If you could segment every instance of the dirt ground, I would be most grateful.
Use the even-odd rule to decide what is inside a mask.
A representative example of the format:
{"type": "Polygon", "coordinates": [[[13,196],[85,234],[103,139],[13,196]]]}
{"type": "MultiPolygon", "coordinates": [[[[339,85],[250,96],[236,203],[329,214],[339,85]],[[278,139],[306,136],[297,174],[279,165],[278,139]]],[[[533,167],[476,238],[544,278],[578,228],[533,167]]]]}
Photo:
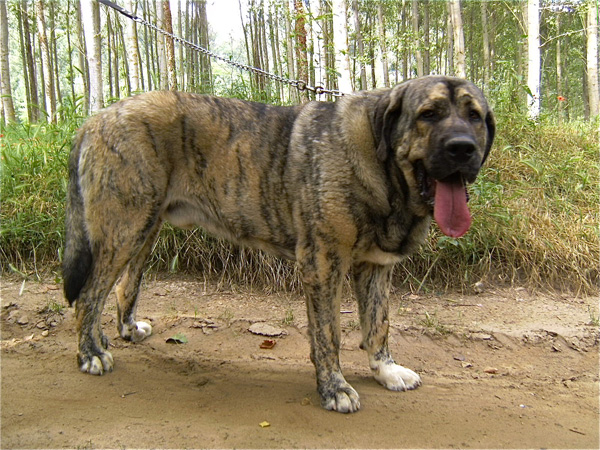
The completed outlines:
{"type": "Polygon", "coordinates": [[[65,307],[60,286],[53,283],[1,279],[1,448],[514,448],[599,448],[599,328],[591,320],[598,317],[598,299],[528,292],[526,288],[506,289],[487,288],[481,295],[446,294],[441,296],[394,293],[391,308],[391,348],[398,362],[420,373],[424,385],[415,391],[400,393],[387,391],[371,378],[365,353],[358,348],[360,334],[355,304],[347,294],[342,305],[343,348],[341,358],[345,376],[361,395],[362,410],[349,416],[320,409],[306,335],[307,325],[302,296],[225,289],[187,279],[156,280],[145,282],[137,317],[153,324],[153,335],[139,345],[118,338],[114,297],[110,298],[102,318],[116,364],[113,372],[99,378],[77,371],[73,310],[65,307]],[[250,325],[265,322],[283,335],[270,338],[249,332],[250,325]],[[260,349],[266,339],[277,343],[272,349],[260,349]],[[188,343],[167,343],[173,336],[188,343]]]}

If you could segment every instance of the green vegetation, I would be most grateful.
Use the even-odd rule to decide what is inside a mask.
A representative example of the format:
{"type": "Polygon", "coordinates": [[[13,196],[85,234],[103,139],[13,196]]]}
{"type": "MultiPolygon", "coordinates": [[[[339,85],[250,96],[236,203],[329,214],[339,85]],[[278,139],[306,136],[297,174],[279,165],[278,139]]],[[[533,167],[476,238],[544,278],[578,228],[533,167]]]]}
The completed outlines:
{"type": "MultiPolygon", "coordinates": [[[[598,269],[599,253],[598,226],[599,185],[597,125],[579,122],[566,123],[560,126],[550,123],[535,124],[512,117],[499,117],[496,144],[479,180],[470,189],[470,206],[474,220],[470,233],[459,240],[443,236],[433,227],[430,238],[419,253],[404,261],[396,270],[397,285],[407,285],[412,289],[467,288],[483,278],[492,283],[526,283],[533,287],[553,287],[591,293],[597,290],[599,279],[598,269]]],[[[67,158],[72,137],[82,118],[76,117],[59,125],[45,124],[14,124],[2,129],[0,182],[1,190],[0,233],[0,260],[2,274],[17,272],[29,274],[41,271],[59,274],[64,232],[64,203],[67,181],[67,158]]],[[[271,290],[298,289],[299,281],[293,265],[261,253],[237,247],[205,235],[202,230],[183,231],[166,226],[157,242],[150,266],[152,271],[186,271],[222,283],[241,283],[271,290]]]]}

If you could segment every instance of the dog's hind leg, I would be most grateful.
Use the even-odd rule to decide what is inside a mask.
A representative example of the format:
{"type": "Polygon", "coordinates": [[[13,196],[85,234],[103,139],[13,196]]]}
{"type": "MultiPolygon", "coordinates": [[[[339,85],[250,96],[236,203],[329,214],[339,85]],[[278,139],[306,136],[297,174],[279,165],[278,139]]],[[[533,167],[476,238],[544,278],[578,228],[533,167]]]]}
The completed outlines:
{"type": "Polygon", "coordinates": [[[367,351],[370,366],[376,380],[388,389],[398,391],[403,391],[417,388],[421,383],[420,377],[414,372],[395,363],[388,348],[388,340],[389,322],[388,318],[389,294],[393,265],[384,266],[363,262],[355,265],[353,269],[353,284],[358,303],[363,339],[360,347],[367,351]]]}
{"type": "Polygon", "coordinates": [[[123,339],[135,342],[139,342],[151,335],[152,331],[151,325],[142,321],[136,321],[136,310],[138,294],[146,263],[161,228],[162,222],[158,221],[154,226],[140,251],[129,262],[115,288],[117,303],[118,328],[120,335],[123,339]]]}
{"type": "Polygon", "coordinates": [[[77,357],[80,371],[96,375],[100,375],[113,369],[113,358],[108,349],[109,342],[102,330],[101,317],[105,302],[113,285],[121,272],[125,263],[124,258],[116,258],[114,252],[96,247],[92,271],[77,300],[75,306],[78,336],[78,352],[77,357]],[[119,264],[119,259],[124,262],[119,264]]]}
{"type": "MultiPolygon", "coordinates": [[[[93,257],[92,271],[76,303],[77,328],[79,335],[78,363],[81,371],[96,375],[100,375],[113,369],[113,358],[108,350],[108,339],[103,335],[101,327],[101,316],[105,301],[118,278],[127,271],[127,279],[133,271],[132,282],[125,283],[126,287],[134,283],[139,285],[143,264],[150,250],[159,227],[157,216],[150,208],[137,210],[135,215],[128,217],[129,223],[125,222],[123,214],[112,214],[100,200],[89,208],[95,208],[96,217],[102,217],[102,221],[87,221],[93,257]]],[[[121,304],[120,317],[126,320],[133,315],[124,312],[121,304]]],[[[130,303],[134,311],[135,300],[130,303]]]]}

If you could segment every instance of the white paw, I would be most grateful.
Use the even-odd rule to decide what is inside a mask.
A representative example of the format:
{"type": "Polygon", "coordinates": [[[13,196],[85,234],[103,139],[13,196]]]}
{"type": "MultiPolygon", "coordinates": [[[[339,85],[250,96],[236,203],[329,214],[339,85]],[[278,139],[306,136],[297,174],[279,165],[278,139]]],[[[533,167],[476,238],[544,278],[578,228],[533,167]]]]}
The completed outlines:
{"type": "Polygon", "coordinates": [[[81,372],[88,373],[94,375],[102,375],[106,372],[109,372],[113,370],[114,363],[113,358],[110,352],[106,351],[99,355],[94,355],[91,359],[87,359],[81,363],[80,368],[81,372]]]}
{"type": "Polygon", "coordinates": [[[371,366],[374,373],[374,378],[387,389],[397,391],[403,391],[415,389],[421,385],[421,380],[418,374],[413,371],[392,362],[379,362],[379,361],[374,364],[376,367],[371,366]]]}
{"type": "Polygon", "coordinates": [[[152,326],[144,321],[139,321],[135,323],[135,328],[131,330],[131,342],[139,342],[150,336],[152,333],[152,326]]]}

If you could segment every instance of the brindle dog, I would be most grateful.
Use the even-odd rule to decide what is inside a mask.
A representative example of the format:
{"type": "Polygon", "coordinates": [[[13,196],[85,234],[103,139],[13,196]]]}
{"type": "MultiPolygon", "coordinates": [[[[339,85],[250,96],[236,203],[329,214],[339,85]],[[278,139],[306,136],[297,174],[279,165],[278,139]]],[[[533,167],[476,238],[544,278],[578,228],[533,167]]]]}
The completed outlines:
{"type": "Polygon", "coordinates": [[[351,413],[360,409],[359,397],[340,370],[340,292],[346,273],[352,273],[363,335],[361,348],[366,350],[375,379],[390,390],[402,391],[420,386],[418,374],[395,363],[388,348],[388,298],[393,264],[417,249],[426,237],[433,216],[443,232],[456,238],[467,231],[471,221],[466,202],[465,183],[473,183],[490,150],[495,130],[494,117],[480,89],[463,79],[433,76],[406,81],[390,89],[362,92],[340,98],[336,103],[314,102],[292,107],[280,107],[223,98],[175,92],[152,92],[120,101],[95,115],[78,131],[70,157],[64,264],[65,297],[76,306],[79,368],[84,372],[100,375],[113,369],[113,359],[99,321],[107,296],[116,282],[119,333],[125,339],[138,342],[151,334],[150,324],[135,321],[136,302],[144,267],[162,225],[166,220],[177,227],[202,227],[211,234],[297,261],[305,291],[309,322],[311,357],[316,369],[317,385],[323,408],[351,413]]]}

